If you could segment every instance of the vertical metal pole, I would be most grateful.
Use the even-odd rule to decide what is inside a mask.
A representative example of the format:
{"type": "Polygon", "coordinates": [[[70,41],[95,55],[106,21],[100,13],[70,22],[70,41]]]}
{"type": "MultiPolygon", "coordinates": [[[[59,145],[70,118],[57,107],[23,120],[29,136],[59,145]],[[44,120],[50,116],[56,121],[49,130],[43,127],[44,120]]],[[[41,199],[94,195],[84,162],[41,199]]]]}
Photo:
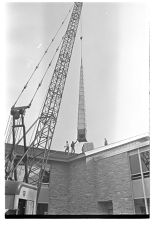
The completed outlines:
{"type": "MultiPolygon", "coordinates": [[[[14,159],[12,156],[14,154],[15,144],[15,125],[16,127],[15,122],[15,118],[13,114],[13,124],[12,128],[13,136],[13,145],[11,154],[11,160],[15,160],[14,159]]],[[[18,171],[14,170],[14,180],[17,181],[17,172],[18,171]]],[[[13,163],[15,167],[15,162],[13,162],[13,163]]]]}
{"type": "MultiPolygon", "coordinates": [[[[23,114],[21,115],[22,119],[22,123],[23,131],[23,135],[24,149],[24,153],[25,153],[27,149],[26,144],[26,134],[24,122],[24,115],[23,114]]],[[[26,154],[24,158],[25,170],[25,174],[24,178],[26,183],[28,183],[28,173],[27,160],[27,156],[26,154]]]]}
{"type": "Polygon", "coordinates": [[[144,197],[146,212],[146,214],[149,214],[147,202],[146,195],[145,187],[143,173],[141,160],[139,147],[138,149],[138,154],[140,166],[141,178],[142,178],[141,181],[142,179],[142,184],[144,197]]]}

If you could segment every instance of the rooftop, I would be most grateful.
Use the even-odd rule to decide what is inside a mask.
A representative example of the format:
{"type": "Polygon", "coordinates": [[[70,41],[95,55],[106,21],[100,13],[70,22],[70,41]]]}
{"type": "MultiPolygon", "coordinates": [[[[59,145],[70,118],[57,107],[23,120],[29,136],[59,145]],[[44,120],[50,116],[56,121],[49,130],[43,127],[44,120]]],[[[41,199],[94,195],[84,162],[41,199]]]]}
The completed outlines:
{"type": "MultiPolygon", "coordinates": [[[[121,141],[109,144],[108,145],[99,147],[92,150],[87,151],[83,153],[77,154],[78,153],[73,154],[69,153],[70,154],[67,154],[63,151],[50,150],[50,152],[48,160],[55,161],[69,162],[82,158],[90,156],[96,155],[99,153],[103,153],[108,152],[110,153],[114,151],[118,151],[118,154],[124,151],[130,150],[142,147],[146,145],[149,145],[150,141],[149,135],[150,134],[146,133],[144,134],[126,139],[121,141]]],[[[16,151],[15,151],[18,157],[20,157],[23,155],[24,149],[22,145],[18,145],[17,147],[16,145],[16,151]]],[[[11,150],[12,144],[5,144],[5,153],[8,154],[11,150]]],[[[43,151],[43,149],[38,149],[39,152],[43,151]]]]}

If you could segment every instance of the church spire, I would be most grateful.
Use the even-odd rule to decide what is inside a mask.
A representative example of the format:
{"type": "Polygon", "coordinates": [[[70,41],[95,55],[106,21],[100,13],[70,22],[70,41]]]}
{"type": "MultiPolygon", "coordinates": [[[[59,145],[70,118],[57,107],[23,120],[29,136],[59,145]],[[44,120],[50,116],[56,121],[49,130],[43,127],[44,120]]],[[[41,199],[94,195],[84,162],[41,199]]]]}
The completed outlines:
{"type": "Polygon", "coordinates": [[[87,142],[86,137],[86,129],[85,112],[85,104],[84,87],[83,70],[82,52],[82,36],[80,37],[81,43],[81,61],[80,72],[80,76],[79,93],[79,98],[78,115],[78,121],[77,134],[77,138],[78,142],[87,142]]]}

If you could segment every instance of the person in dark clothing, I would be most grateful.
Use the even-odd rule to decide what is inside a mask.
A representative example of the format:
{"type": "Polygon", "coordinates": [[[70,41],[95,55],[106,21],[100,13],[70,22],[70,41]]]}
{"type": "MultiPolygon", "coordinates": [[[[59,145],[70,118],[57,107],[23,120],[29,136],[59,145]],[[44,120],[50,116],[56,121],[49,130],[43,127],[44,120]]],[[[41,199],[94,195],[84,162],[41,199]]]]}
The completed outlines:
{"type": "Polygon", "coordinates": [[[108,145],[107,139],[105,137],[104,140],[104,146],[108,145]]]}
{"type": "Polygon", "coordinates": [[[68,153],[69,155],[69,144],[67,140],[66,142],[66,146],[64,146],[65,148],[65,153],[68,153]]]}
{"type": "Polygon", "coordinates": [[[76,142],[73,142],[72,140],[71,147],[71,153],[75,153],[75,145],[77,141],[76,139],[76,142]]]}

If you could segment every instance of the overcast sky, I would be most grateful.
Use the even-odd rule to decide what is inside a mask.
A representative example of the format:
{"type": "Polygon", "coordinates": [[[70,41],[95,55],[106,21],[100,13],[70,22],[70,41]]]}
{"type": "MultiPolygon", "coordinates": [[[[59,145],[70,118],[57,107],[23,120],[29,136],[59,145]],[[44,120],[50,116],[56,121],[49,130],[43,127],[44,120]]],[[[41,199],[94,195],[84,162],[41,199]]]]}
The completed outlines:
{"type": "MultiPolygon", "coordinates": [[[[141,4],[123,3],[84,3],[82,12],[83,52],[83,60],[85,91],[87,131],[87,140],[94,143],[95,147],[103,146],[105,136],[109,144],[127,138],[147,132],[149,129],[149,80],[148,67],[149,63],[148,24],[147,14],[145,6],[141,4]]],[[[10,109],[24,85],[61,23],[73,3],[7,3],[7,10],[7,88],[6,92],[7,98],[7,102],[6,109],[9,115],[10,109]]],[[[58,150],[62,150],[66,140],[70,142],[76,139],[77,135],[77,127],[80,60],[80,28],[79,26],[73,51],[59,115],[52,145],[52,149],[58,150]]],[[[29,104],[33,94],[60,40],[66,29],[69,17],[68,17],[55,42],[52,46],[40,69],[31,81],[29,87],[18,103],[18,106],[29,104]]],[[[37,117],[40,111],[41,106],[49,84],[56,61],[54,60],[53,66],[47,75],[43,84],[31,108],[27,110],[26,119],[26,127],[28,128],[37,117]]],[[[77,150],[79,153],[82,144],[78,144],[77,150]]]]}

